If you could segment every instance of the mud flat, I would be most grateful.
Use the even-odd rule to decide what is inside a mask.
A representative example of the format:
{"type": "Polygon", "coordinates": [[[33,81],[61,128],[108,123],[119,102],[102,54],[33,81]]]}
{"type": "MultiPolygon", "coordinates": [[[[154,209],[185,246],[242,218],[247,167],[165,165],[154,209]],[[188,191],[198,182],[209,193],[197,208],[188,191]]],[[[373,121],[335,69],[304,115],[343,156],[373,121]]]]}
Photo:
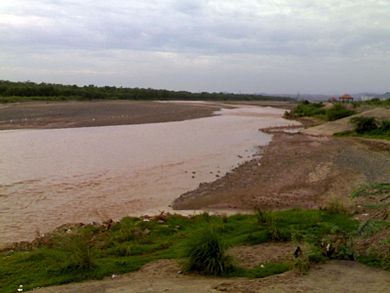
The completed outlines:
{"type": "MultiPolygon", "coordinates": [[[[127,215],[138,216],[172,210],[170,206],[173,200],[181,194],[195,189],[202,183],[210,182],[222,177],[234,168],[257,155],[258,148],[271,142],[272,135],[258,131],[259,128],[290,125],[295,123],[281,118],[285,110],[266,107],[245,106],[232,109],[222,109],[216,116],[176,122],[156,123],[98,127],[89,127],[58,129],[29,129],[5,130],[0,132],[0,228],[2,232],[0,236],[0,243],[27,240],[32,240],[37,234],[46,232],[66,223],[89,222],[101,222],[110,218],[117,220],[127,215]]],[[[199,107],[210,107],[202,104],[199,107]]],[[[169,108],[173,105],[165,104],[169,108]]]]}

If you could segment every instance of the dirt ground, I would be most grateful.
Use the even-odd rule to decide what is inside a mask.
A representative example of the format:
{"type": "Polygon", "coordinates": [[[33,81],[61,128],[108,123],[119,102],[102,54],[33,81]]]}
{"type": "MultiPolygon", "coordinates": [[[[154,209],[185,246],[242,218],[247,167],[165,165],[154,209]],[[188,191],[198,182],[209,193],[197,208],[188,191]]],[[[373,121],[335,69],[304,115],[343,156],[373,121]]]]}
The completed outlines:
{"type": "Polygon", "coordinates": [[[385,271],[361,265],[355,262],[341,261],[334,261],[319,265],[311,269],[307,275],[299,276],[292,271],[262,279],[230,278],[203,277],[192,275],[181,274],[180,267],[174,260],[163,260],[144,266],[140,271],[99,281],[91,281],[80,283],[45,288],[34,290],[36,293],[119,293],[123,292],[130,293],[154,293],[163,292],[180,293],[184,292],[191,293],[216,292],[251,293],[260,292],[359,292],[363,293],[370,292],[388,292],[390,285],[390,273],[385,271]]]}
{"type": "Polygon", "coordinates": [[[84,102],[72,101],[70,102],[36,102],[5,104],[0,105],[0,130],[8,129],[31,128],[64,128],[115,125],[150,123],[174,121],[178,121],[211,116],[213,112],[221,108],[217,105],[197,103],[196,104],[184,103],[169,103],[147,102],[123,101],[94,101],[84,102]]]}
{"type": "Polygon", "coordinates": [[[360,184],[367,182],[388,182],[390,178],[390,153],[377,150],[369,144],[365,144],[353,139],[310,136],[302,134],[275,133],[271,144],[260,151],[262,157],[243,164],[215,182],[203,184],[196,190],[183,194],[180,198],[176,199],[173,205],[174,209],[214,209],[218,208],[231,209],[252,209],[256,207],[264,209],[279,209],[295,207],[312,208],[322,207],[335,197],[348,199],[350,193],[360,184]]]}

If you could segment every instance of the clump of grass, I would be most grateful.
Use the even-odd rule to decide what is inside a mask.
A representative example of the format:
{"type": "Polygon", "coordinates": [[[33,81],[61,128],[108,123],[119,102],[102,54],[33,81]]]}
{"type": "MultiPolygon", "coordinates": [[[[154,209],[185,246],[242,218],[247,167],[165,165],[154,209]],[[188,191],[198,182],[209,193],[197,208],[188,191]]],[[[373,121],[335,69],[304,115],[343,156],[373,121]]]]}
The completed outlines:
{"type": "Polygon", "coordinates": [[[378,121],[373,117],[369,117],[359,116],[361,117],[357,117],[351,118],[351,122],[355,125],[355,131],[358,133],[363,133],[368,132],[374,130],[378,128],[378,121]]]}
{"type": "Polygon", "coordinates": [[[272,216],[271,216],[268,221],[266,225],[267,225],[267,229],[271,239],[274,241],[290,241],[291,239],[291,234],[290,229],[288,229],[281,227],[276,222],[272,216]]]}
{"type": "Polygon", "coordinates": [[[84,233],[78,233],[67,237],[61,237],[58,244],[61,250],[62,250],[69,255],[68,261],[63,268],[63,270],[68,271],[85,271],[92,270],[96,265],[93,252],[93,242],[90,234],[84,233]]]}
{"type": "Polygon", "coordinates": [[[324,208],[326,211],[332,214],[339,214],[348,215],[349,213],[348,209],[345,206],[343,202],[340,198],[335,197],[333,198],[332,198],[327,202],[325,207],[324,208]]]}
{"type": "Polygon", "coordinates": [[[256,208],[255,212],[257,220],[260,225],[265,224],[270,221],[270,213],[266,211],[261,209],[262,208],[256,208]]]}
{"type": "Polygon", "coordinates": [[[185,256],[188,258],[185,268],[186,270],[201,273],[207,275],[214,275],[218,276],[227,274],[233,271],[232,259],[226,255],[224,245],[221,239],[214,229],[209,228],[205,228],[194,235],[188,242],[185,256]]]}
{"type": "Polygon", "coordinates": [[[306,274],[309,272],[311,265],[311,264],[310,260],[308,256],[304,254],[303,254],[294,259],[291,266],[292,266],[293,271],[300,275],[306,274]]]}

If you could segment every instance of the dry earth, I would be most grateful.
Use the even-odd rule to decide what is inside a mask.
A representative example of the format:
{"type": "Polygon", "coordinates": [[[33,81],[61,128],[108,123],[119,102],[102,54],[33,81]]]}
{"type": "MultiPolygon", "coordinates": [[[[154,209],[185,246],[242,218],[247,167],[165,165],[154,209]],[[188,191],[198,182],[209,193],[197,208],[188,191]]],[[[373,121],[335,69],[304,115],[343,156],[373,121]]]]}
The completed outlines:
{"type": "Polygon", "coordinates": [[[194,275],[179,274],[180,266],[173,260],[163,260],[144,266],[140,271],[99,281],[93,281],[39,289],[33,291],[39,293],[77,293],[148,293],[169,292],[180,293],[185,292],[192,293],[215,292],[251,293],[260,292],[359,292],[363,293],[372,292],[389,292],[390,284],[390,273],[385,271],[364,266],[354,262],[340,261],[334,261],[314,267],[307,275],[299,276],[290,271],[286,273],[262,279],[254,279],[236,278],[230,279],[210,277],[202,277],[194,275]]]}

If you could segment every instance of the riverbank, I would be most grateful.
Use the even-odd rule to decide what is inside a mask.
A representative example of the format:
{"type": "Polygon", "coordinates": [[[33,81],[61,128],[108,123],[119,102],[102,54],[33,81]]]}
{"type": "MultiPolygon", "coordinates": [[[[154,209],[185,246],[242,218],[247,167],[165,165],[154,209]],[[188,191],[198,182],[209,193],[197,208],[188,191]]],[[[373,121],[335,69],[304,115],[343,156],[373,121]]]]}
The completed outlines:
{"type": "Polygon", "coordinates": [[[280,133],[274,133],[272,143],[258,151],[262,158],[254,159],[239,166],[222,178],[210,183],[204,184],[200,188],[184,194],[174,201],[173,208],[178,209],[207,209],[211,208],[248,209],[253,209],[257,207],[264,209],[281,209],[298,207],[309,208],[320,208],[333,198],[339,198],[347,202],[351,192],[363,183],[386,182],[390,179],[390,153],[376,148],[374,144],[370,145],[354,139],[319,136],[313,136],[297,133],[280,133]]]}

